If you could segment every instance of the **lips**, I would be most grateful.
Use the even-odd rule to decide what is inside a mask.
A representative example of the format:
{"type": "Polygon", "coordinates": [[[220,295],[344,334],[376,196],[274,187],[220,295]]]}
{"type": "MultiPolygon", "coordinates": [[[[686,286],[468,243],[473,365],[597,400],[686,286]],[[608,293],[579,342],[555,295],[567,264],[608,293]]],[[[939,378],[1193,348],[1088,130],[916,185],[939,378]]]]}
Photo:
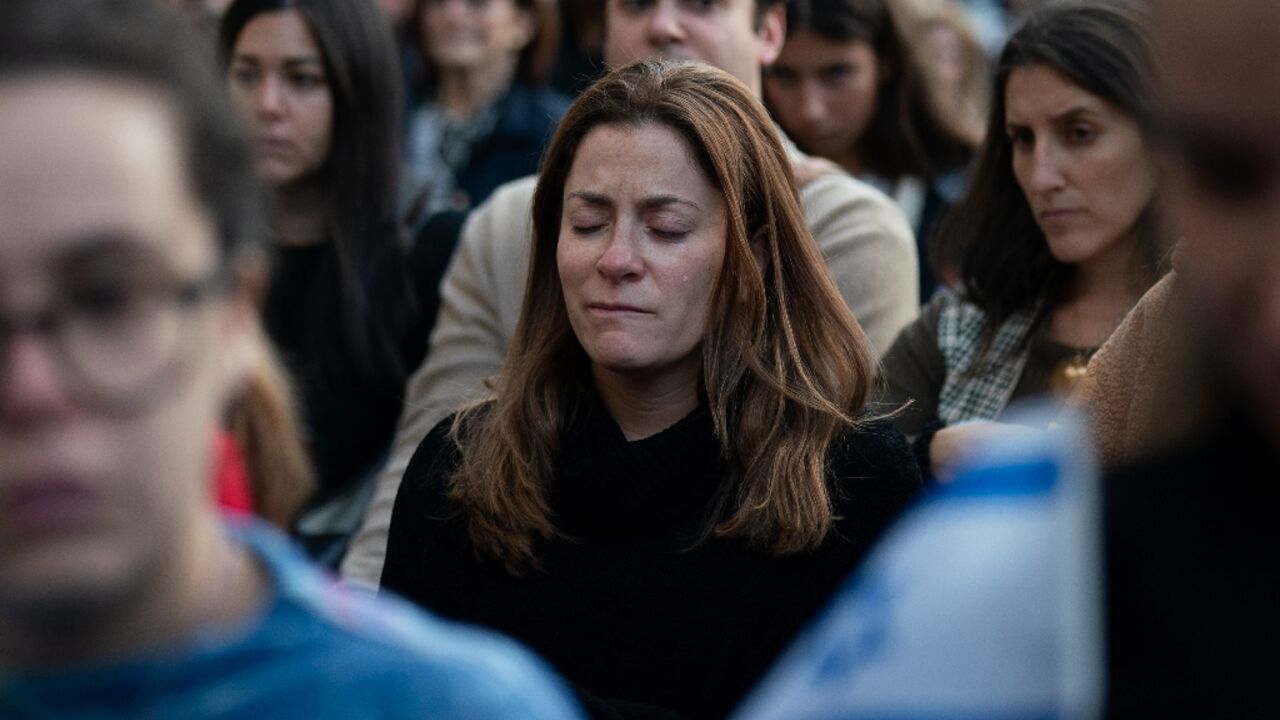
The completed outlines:
{"type": "Polygon", "coordinates": [[[652,312],[639,307],[620,303],[589,303],[586,308],[594,314],[607,315],[652,314],[652,312]]]}
{"type": "Polygon", "coordinates": [[[1076,209],[1050,209],[1040,211],[1037,216],[1041,222],[1057,222],[1065,220],[1081,214],[1083,211],[1076,209]]]}
{"type": "Polygon", "coordinates": [[[101,517],[103,504],[101,495],[87,483],[65,475],[40,475],[21,478],[0,490],[0,519],[6,531],[25,535],[57,533],[80,527],[101,517]]]}
{"type": "Polygon", "coordinates": [[[287,154],[292,152],[293,146],[290,141],[282,139],[265,138],[261,138],[256,141],[256,146],[261,154],[275,156],[287,154]]]}

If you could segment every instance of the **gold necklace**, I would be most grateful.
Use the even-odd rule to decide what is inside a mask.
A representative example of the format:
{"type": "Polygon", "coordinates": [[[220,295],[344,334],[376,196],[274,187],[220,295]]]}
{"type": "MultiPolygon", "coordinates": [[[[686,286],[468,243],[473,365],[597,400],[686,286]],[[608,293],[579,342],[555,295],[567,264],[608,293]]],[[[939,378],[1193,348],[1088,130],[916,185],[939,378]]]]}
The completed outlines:
{"type": "Polygon", "coordinates": [[[1088,363],[1095,349],[1091,348],[1076,348],[1071,356],[1061,361],[1054,367],[1049,379],[1049,387],[1056,394],[1063,397],[1069,395],[1087,374],[1088,363]]]}

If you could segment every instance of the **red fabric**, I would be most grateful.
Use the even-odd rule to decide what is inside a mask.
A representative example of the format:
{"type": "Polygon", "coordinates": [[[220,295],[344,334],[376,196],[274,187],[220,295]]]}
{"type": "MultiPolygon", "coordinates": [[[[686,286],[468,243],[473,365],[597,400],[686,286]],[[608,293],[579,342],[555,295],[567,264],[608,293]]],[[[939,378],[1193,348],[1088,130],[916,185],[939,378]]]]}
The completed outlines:
{"type": "Polygon", "coordinates": [[[245,461],[233,436],[225,431],[219,431],[216,437],[216,454],[215,483],[216,501],[221,509],[249,513],[253,511],[248,472],[245,461]]]}

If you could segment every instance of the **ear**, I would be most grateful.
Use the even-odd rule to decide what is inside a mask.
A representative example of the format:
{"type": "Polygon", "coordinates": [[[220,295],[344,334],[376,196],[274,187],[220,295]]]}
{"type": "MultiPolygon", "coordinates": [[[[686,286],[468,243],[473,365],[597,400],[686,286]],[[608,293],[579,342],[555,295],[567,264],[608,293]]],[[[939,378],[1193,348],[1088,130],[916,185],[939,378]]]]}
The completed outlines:
{"type": "MultiPolygon", "coordinates": [[[[763,12],[759,21],[757,35],[760,41],[760,66],[770,66],[778,57],[785,41],[786,33],[786,25],[785,4],[781,2],[771,2],[763,12]]],[[[755,0],[759,2],[769,2],[769,0],[755,0]]]]}

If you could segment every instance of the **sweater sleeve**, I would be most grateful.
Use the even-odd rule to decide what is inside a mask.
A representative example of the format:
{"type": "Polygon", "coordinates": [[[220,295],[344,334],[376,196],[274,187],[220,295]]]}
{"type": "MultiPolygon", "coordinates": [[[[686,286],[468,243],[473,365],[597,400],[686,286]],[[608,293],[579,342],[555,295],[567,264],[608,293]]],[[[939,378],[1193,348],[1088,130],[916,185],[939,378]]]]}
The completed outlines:
{"type": "Polygon", "coordinates": [[[382,571],[392,511],[400,481],[420,441],[435,424],[483,391],[483,381],[499,372],[522,300],[528,252],[528,213],[535,180],[527,178],[503,186],[468,218],[441,287],[439,310],[425,363],[408,380],[404,405],[389,460],[378,477],[376,490],[361,528],[352,543],[341,567],[344,579],[360,586],[374,587],[382,571]]]}
{"type": "Polygon", "coordinates": [[[936,298],[925,309],[922,315],[902,331],[886,353],[882,363],[883,386],[880,390],[880,400],[886,411],[903,410],[891,420],[898,429],[909,437],[914,437],[937,418],[939,396],[946,377],[945,359],[938,345],[938,325],[944,302],[936,298]]]}
{"type": "Polygon", "coordinates": [[[884,194],[842,172],[828,172],[817,176],[804,185],[801,192],[807,222],[832,274],[839,291],[865,333],[877,357],[881,356],[898,332],[919,314],[918,258],[913,234],[902,213],[884,194]]]}

